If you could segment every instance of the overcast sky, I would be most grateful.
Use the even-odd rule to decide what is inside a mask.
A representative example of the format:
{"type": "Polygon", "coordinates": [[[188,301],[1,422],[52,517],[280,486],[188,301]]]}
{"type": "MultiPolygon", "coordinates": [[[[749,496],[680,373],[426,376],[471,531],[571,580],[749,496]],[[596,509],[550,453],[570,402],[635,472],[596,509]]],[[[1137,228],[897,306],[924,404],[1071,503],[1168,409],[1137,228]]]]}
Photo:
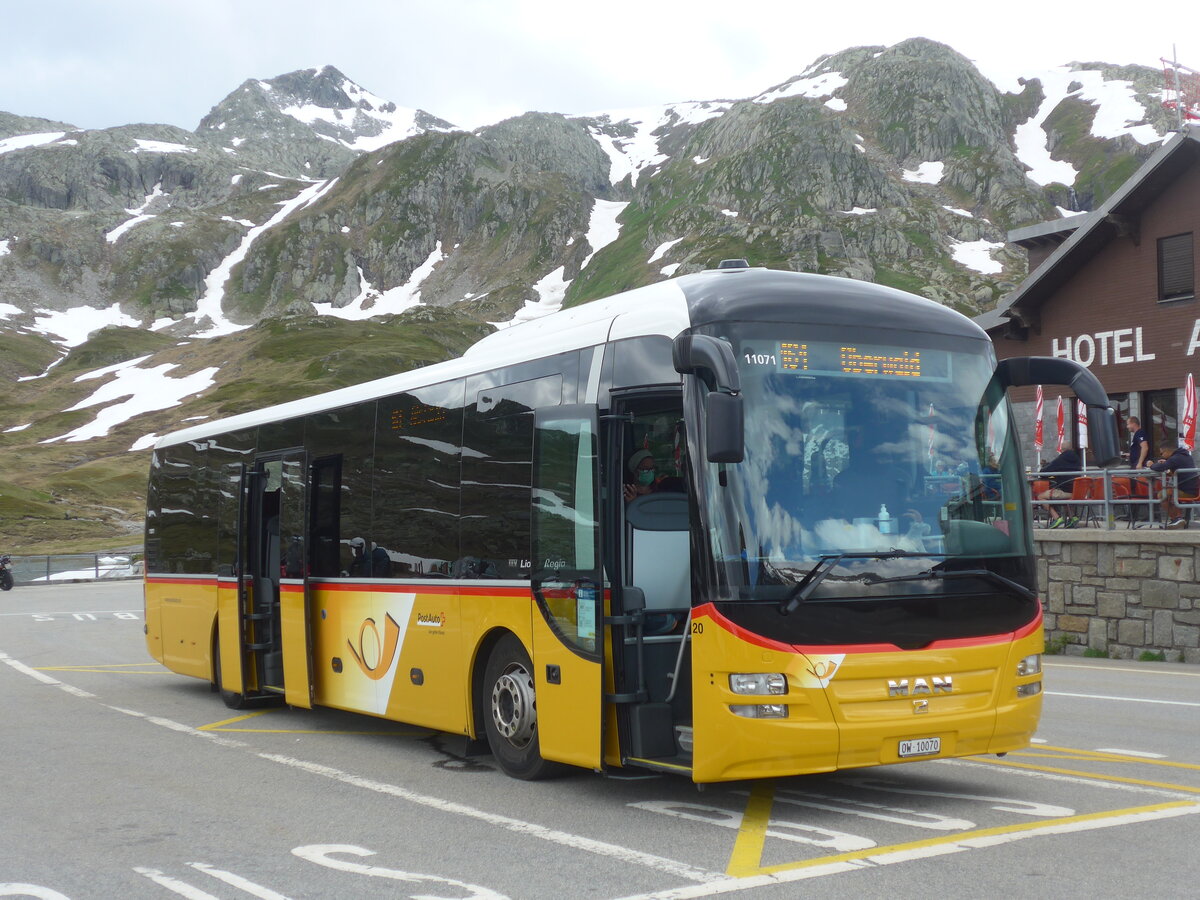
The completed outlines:
{"type": "Polygon", "coordinates": [[[332,64],[369,91],[403,106],[420,108],[468,129],[528,110],[579,113],[680,101],[747,97],[796,75],[822,55],[861,45],[890,45],[916,35],[938,40],[965,54],[1004,89],[1015,89],[1015,76],[1077,60],[1156,66],[1176,45],[1180,61],[1200,69],[1200,41],[1194,28],[1167,28],[1168,15],[1146,15],[1146,7],[1092,7],[1061,3],[991,5],[945,2],[690,0],[292,0],[1,0],[5,52],[0,57],[0,111],[64,121],[86,129],[153,121],[194,129],[203,115],[247,78],[269,78],[297,69],[332,64]]]}

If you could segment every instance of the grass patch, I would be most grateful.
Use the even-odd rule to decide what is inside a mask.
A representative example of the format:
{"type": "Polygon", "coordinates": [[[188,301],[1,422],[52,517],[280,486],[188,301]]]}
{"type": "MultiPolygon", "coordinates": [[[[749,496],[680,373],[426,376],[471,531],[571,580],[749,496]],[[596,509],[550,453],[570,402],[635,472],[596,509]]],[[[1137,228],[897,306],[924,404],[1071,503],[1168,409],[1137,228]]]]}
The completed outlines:
{"type": "Polygon", "coordinates": [[[1165,651],[1155,651],[1145,650],[1139,655],[1138,660],[1144,662],[1165,662],[1167,659],[1165,651]]]}

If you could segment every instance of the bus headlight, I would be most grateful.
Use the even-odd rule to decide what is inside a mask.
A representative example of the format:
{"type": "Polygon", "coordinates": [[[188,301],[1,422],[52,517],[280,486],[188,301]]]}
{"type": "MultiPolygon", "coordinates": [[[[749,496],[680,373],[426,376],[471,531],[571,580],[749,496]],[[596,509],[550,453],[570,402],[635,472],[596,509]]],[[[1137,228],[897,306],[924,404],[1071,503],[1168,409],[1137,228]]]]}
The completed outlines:
{"type": "Polygon", "coordinates": [[[1016,671],[1017,677],[1023,677],[1038,674],[1042,671],[1041,658],[1041,654],[1032,654],[1020,660],[1017,665],[1016,671]]]}
{"type": "Polygon", "coordinates": [[[786,676],[781,673],[734,673],[729,676],[730,689],[736,694],[773,695],[782,695],[787,693],[787,683],[786,676]]]}
{"type": "Polygon", "coordinates": [[[730,710],[736,715],[744,717],[761,719],[770,718],[788,718],[788,707],[783,704],[758,704],[756,705],[730,705],[730,710]]]}
{"type": "Polygon", "coordinates": [[[1018,698],[1023,698],[1035,696],[1042,692],[1042,685],[1041,681],[1036,681],[1031,683],[1017,686],[1016,693],[1018,698]]]}

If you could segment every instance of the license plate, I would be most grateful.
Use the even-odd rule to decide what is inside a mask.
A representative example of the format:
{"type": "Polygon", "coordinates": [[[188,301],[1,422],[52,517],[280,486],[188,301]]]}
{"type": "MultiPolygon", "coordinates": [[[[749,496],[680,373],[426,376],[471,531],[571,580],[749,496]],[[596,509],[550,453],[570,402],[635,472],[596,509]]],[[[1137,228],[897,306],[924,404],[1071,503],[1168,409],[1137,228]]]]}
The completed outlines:
{"type": "Polygon", "coordinates": [[[940,752],[940,738],[936,737],[899,741],[898,757],[905,758],[917,756],[933,755],[940,752]]]}

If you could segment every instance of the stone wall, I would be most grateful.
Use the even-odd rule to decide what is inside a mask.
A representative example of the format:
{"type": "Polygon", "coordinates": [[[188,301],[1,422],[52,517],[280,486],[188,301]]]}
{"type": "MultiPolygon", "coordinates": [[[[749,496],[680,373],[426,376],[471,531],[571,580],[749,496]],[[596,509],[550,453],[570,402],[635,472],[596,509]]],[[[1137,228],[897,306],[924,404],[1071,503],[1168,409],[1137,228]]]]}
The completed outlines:
{"type": "Polygon", "coordinates": [[[1155,530],[1105,531],[1087,529],[1064,532],[1037,530],[1036,545],[1039,587],[1044,604],[1047,647],[1065,640],[1064,653],[1080,656],[1087,649],[1105,652],[1112,658],[1137,659],[1144,651],[1165,652],[1167,660],[1200,664],[1200,587],[1195,578],[1200,569],[1200,533],[1155,530]]]}

